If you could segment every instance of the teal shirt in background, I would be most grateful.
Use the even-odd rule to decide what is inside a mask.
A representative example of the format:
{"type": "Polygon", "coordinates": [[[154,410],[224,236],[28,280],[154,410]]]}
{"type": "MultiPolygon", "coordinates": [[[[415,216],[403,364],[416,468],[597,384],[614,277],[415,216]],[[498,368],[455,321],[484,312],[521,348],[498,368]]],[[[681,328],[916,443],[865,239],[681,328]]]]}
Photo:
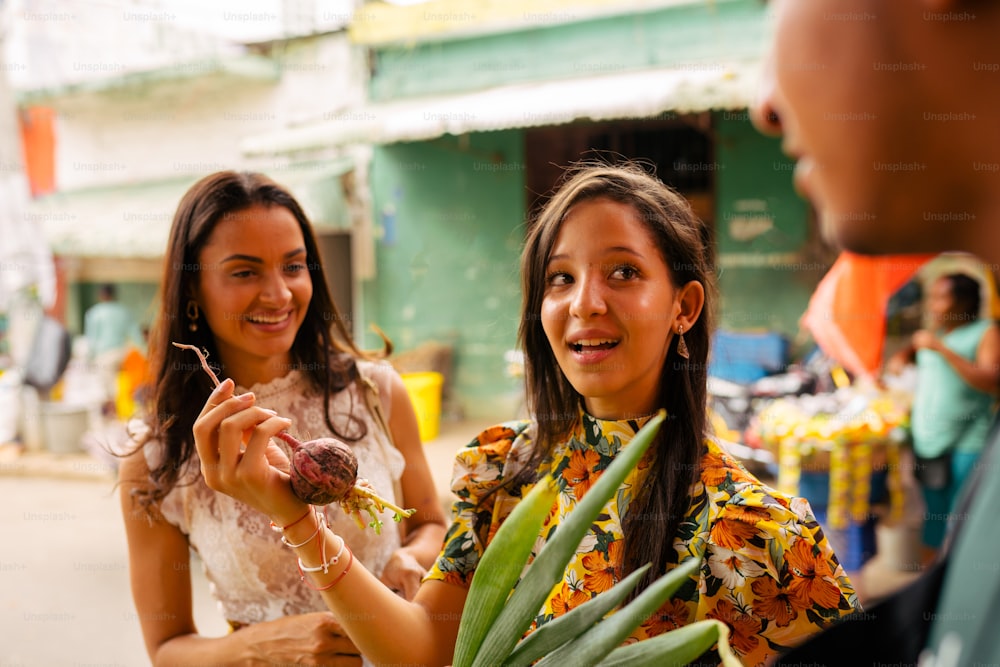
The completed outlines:
{"type": "Polygon", "coordinates": [[[108,352],[124,349],[129,341],[137,345],[141,345],[142,339],[138,326],[127,308],[120,303],[112,301],[97,303],[86,311],[84,319],[84,335],[88,342],[88,352],[91,358],[95,357],[108,352]]]}
{"type": "MultiPolygon", "coordinates": [[[[912,411],[911,424],[914,450],[917,455],[926,458],[933,458],[950,451],[977,453],[982,450],[993,418],[993,397],[974,388],[966,383],[942,355],[935,351],[920,349],[917,353],[917,384],[912,411]]],[[[942,337],[945,346],[966,359],[975,360],[980,341],[992,324],[992,320],[977,320],[954,329],[942,337]]]]}

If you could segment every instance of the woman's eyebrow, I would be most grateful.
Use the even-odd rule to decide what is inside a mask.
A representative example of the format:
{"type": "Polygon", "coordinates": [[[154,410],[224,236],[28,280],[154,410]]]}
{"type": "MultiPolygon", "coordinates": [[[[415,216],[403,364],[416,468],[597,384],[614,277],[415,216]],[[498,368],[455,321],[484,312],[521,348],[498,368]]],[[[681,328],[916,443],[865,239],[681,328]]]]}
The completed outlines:
{"type": "MultiPolygon", "coordinates": [[[[221,260],[221,262],[238,261],[245,261],[259,264],[263,263],[263,259],[258,257],[242,254],[233,254],[221,260]]],[[[298,255],[306,253],[306,248],[301,247],[284,254],[284,258],[288,259],[298,255]]]]}
{"type": "Polygon", "coordinates": [[[237,261],[245,261],[255,263],[263,263],[263,260],[261,258],[253,256],[241,254],[233,254],[221,260],[222,262],[237,261]]]}
{"type": "MultiPolygon", "coordinates": [[[[601,253],[605,255],[623,253],[632,255],[638,258],[643,258],[645,255],[638,251],[632,248],[623,246],[613,246],[602,250],[601,253]]],[[[548,262],[568,259],[570,255],[563,253],[551,255],[548,262]]]]}

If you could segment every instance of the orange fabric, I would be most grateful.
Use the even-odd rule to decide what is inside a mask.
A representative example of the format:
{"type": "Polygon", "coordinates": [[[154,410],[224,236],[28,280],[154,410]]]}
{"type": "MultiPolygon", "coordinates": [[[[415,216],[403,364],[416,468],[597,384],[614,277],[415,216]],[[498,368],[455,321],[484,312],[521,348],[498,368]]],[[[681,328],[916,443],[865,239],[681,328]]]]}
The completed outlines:
{"type": "Polygon", "coordinates": [[[881,366],[886,324],[886,310],[889,299],[934,255],[883,256],[875,257],[843,252],[816,288],[801,324],[808,330],[823,351],[855,375],[875,375],[881,366]]]}
{"type": "Polygon", "coordinates": [[[148,361],[140,350],[133,346],[128,349],[123,360],[118,376],[118,395],[116,399],[116,409],[120,418],[127,419],[135,415],[135,396],[137,391],[142,384],[150,380],[148,361]]]}
{"type": "Polygon", "coordinates": [[[146,358],[140,350],[135,347],[130,347],[127,352],[122,362],[121,371],[127,375],[131,386],[135,388],[148,379],[148,363],[146,358]]]}
{"type": "Polygon", "coordinates": [[[51,108],[35,106],[21,110],[20,126],[26,174],[28,179],[31,195],[38,196],[51,193],[56,190],[55,179],[55,111],[51,108]]]}

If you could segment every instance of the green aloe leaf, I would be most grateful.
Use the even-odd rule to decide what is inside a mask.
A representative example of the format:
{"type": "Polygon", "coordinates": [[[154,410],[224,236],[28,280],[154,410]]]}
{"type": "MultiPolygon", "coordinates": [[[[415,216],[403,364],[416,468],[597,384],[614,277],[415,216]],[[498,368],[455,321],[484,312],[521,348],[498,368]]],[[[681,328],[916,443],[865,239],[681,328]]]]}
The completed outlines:
{"type": "Polygon", "coordinates": [[[592,664],[608,655],[628,637],[632,631],[663,605],[690,577],[698,572],[702,562],[702,556],[690,559],[656,580],[629,604],[585,633],[549,654],[537,663],[536,667],[558,667],[564,665],[592,664]]]}
{"type": "MultiPolygon", "coordinates": [[[[565,568],[597,516],[637,464],[654,439],[667,413],[662,409],[645,424],[627,446],[622,449],[597,481],[558,527],[529,567],[486,635],[473,663],[474,667],[491,667],[502,663],[528,628],[552,589],[563,577],[565,568]]],[[[497,544],[495,539],[486,553],[497,544]]]]}
{"type": "Polygon", "coordinates": [[[639,642],[620,647],[611,652],[604,660],[598,663],[599,667],[662,667],[668,665],[687,665],[718,642],[717,651],[724,667],[743,667],[742,663],[732,651],[728,641],[730,628],[718,620],[709,619],[696,622],[639,642]]]}
{"type": "Polygon", "coordinates": [[[460,623],[453,663],[454,667],[467,667],[472,664],[484,637],[498,615],[523,571],[540,530],[557,497],[558,487],[550,476],[538,482],[518,504],[498,530],[491,543],[494,547],[486,549],[473,577],[460,623]]]}
{"type": "Polygon", "coordinates": [[[505,667],[522,667],[530,664],[578,636],[592,627],[623,601],[639,582],[643,574],[651,567],[647,564],[616,584],[610,589],[599,594],[573,610],[542,625],[520,642],[512,653],[504,662],[505,667]]]}

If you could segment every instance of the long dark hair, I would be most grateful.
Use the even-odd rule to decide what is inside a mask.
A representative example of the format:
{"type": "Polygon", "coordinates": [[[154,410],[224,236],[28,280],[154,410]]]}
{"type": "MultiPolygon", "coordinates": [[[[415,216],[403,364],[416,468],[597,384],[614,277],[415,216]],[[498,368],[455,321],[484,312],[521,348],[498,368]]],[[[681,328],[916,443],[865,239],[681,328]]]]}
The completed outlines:
{"type": "Polygon", "coordinates": [[[942,280],[947,281],[955,312],[951,316],[961,319],[963,323],[978,320],[981,304],[981,290],[980,283],[973,278],[963,273],[952,273],[942,276],[942,280]]]}
{"type": "MultiPolygon", "coordinates": [[[[161,441],[165,454],[150,470],[152,486],[140,495],[144,505],[160,500],[176,485],[186,462],[195,454],[192,426],[213,388],[210,379],[191,352],[174,347],[173,342],[194,345],[208,353],[210,361],[218,359],[214,336],[203,316],[199,313],[192,332],[187,311],[200,274],[199,255],[220,220],[253,206],[280,206],[291,212],[301,228],[307,255],[306,262],[313,289],[307,312],[291,348],[292,368],[299,368],[323,394],[326,425],[340,438],[353,441],[365,436],[365,423],[349,414],[350,432],[337,430],[330,415],[330,397],[344,388],[357,377],[356,358],[368,358],[355,344],[328,289],[315,236],[302,208],[287,190],[260,173],[222,171],[200,179],[182,197],[172,223],[159,295],[160,310],[150,331],[150,383],[144,419],[150,430],[147,438],[161,441]]],[[[385,354],[391,350],[387,340],[385,354]]]]}
{"type": "Polygon", "coordinates": [[[625,537],[622,577],[652,561],[653,566],[633,595],[634,596],[664,572],[668,564],[675,561],[672,542],[690,505],[690,488],[699,478],[700,460],[705,451],[704,440],[707,431],[706,372],[715,288],[709,230],[693,212],[686,200],[633,162],[615,165],[584,163],[569,170],[557,191],[542,208],[529,231],[521,262],[523,304],[518,338],[525,355],[525,377],[528,406],[537,423],[535,450],[523,475],[534,475],[539,465],[572,430],[577,421],[582,399],[561,371],[542,326],[541,315],[547,263],[565,217],[574,205],[601,197],[633,207],[653,237],[677,289],[695,280],[705,288],[706,300],[701,315],[684,336],[689,352],[688,360],[677,355],[675,339],[661,371],[658,402],[669,413],[651,449],[650,479],[628,508],[622,523],[625,537]]]}

